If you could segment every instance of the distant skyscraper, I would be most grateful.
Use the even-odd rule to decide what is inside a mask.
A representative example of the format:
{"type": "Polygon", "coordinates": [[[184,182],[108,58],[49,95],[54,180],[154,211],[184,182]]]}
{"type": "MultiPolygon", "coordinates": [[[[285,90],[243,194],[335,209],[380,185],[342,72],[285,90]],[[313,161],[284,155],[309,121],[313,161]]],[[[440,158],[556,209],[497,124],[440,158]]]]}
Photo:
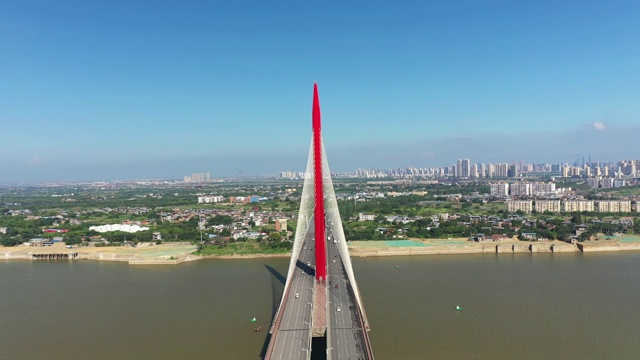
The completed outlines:
{"type": "Polygon", "coordinates": [[[191,182],[195,183],[210,182],[211,178],[210,173],[192,173],[191,176],[184,176],[183,181],[187,183],[191,183],[191,182]]]}
{"type": "Polygon", "coordinates": [[[460,159],[457,161],[456,168],[456,173],[457,171],[456,177],[463,178],[470,178],[471,176],[471,167],[470,160],[468,159],[460,159]]]}

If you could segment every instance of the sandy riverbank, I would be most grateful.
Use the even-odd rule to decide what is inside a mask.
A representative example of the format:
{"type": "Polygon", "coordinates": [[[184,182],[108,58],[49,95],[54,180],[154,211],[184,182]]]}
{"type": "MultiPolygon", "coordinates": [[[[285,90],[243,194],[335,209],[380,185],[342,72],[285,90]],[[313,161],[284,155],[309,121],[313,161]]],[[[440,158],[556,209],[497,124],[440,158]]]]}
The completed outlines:
{"type": "Polygon", "coordinates": [[[153,245],[138,247],[78,247],[74,246],[68,249],[63,243],[56,243],[51,246],[33,247],[28,246],[6,247],[0,247],[0,259],[14,259],[23,260],[46,259],[50,258],[57,259],[61,258],[65,259],[84,260],[117,261],[126,262],[130,264],[176,264],[187,261],[199,260],[198,256],[190,255],[198,248],[194,245],[172,244],[153,245]]]}
{"type": "Polygon", "coordinates": [[[290,258],[292,253],[288,253],[272,254],[242,254],[220,255],[201,255],[203,256],[192,255],[204,259],[245,259],[268,258],[290,258]]]}

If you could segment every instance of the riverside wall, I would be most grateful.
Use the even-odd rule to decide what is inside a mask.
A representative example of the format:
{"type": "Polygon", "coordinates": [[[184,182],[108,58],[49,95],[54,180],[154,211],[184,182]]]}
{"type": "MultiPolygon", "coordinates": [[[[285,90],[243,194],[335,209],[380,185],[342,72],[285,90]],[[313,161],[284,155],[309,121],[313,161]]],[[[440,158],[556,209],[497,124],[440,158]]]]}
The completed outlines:
{"type": "MultiPolygon", "coordinates": [[[[633,251],[640,251],[640,243],[597,242],[571,244],[555,241],[553,242],[514,242],[478,244],[472,243],[408,247],[387,247],[349,246],[349,254],[353,257],[427,255],[478,254],[551,253],[562,253],[581,252],[585,253],[602,252],[633,251]]],[[[141,256],[137,254],[127,254],[91,251],[80,251],[76,249],[65,251],[34,251],[25,249],[7,248],[0,247],[0,260],[65,260],[69,261],[80,260],[90,260],[124,262],[133,265],[172,265],[209,258],[224,259],[249,259],[273,257],[290,257],[292,254],[258,254],[197,256],[189,254],[182,254],[175,256],[141,256]],[[54,256],[60,254],[74,254],[67,258],[54,256]],[[52,254],[52,257],[42,256],[34,256],[34,254],[43,255],[52,254]]]]}
{"type": "Polygon", "coordinates": [[[536,243],[515,243],[493,244],[446,245],[417,247],[381,247],[377,248],[359,247],[350,247],[349,252],[352,257],[385,256],[430,255],[474,254],[487,254],[494,253],[498,254],[531,253],[557,253],[590,252],[631,251],[636,250],[640,250],[640,243],[624,244],[583,244],[579,243],[575,245],[571,244],[555,242],[554,243],[544,242],[536,243]]]}
{"type": "Polygon", "coordinates": [[[640,250],[640,243],[618,243],[601,245],[583,244],[578,243],[577,246],[579,250],[586,253],[591,252],[605,252],[635,250],[640,250]]]}

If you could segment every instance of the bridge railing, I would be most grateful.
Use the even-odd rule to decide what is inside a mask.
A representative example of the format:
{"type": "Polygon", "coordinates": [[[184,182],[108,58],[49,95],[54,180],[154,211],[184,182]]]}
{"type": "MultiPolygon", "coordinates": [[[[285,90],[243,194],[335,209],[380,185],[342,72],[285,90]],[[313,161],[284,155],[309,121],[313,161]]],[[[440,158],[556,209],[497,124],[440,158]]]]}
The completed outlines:
{"type": "MultiPolygon", "coordinates": [[[[266,351],[264,360],[270,360],[272,355],[274,345],[275,345],[277,335],[281,320],[284,313],[284,309],[286,306],[287,301],[282,301],[280,306],[277,311],[272,325],[270,329],[271,338],[268,346],[266,351]]],[[[292,283],[290,281],[288,285],[285,289],[282,297],[286,300],[292,283]]]]}
{"type": "MultiPolygon", "coordinates": [[[[356,308],[356,313],[358,321],[361,331],[363,343],[366,359],[370,360],[374,359],[371,345],[367,331],[370,329],[368,324],[365,325],[365,316],[363,310],[360,305],[359,301],[355,301],[354,304],[356,308]]],[[[352,295],[355,300],[355,293],[351,287],[349,287],[352,295]]]]}

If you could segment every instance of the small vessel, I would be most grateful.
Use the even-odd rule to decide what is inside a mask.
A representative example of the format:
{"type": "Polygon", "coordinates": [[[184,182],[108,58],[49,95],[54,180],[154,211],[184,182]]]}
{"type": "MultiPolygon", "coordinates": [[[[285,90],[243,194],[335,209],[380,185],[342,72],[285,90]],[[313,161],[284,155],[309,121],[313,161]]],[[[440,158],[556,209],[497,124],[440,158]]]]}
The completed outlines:
{"type": "Polygon", "coordinates": [[[400,266],[395,266],[396,269],[400,268],[398,267],[400,266]]]}
{"type": "Polygon", "coordinates": [[[456,310],[460,311],[463,309],[459,306],[456,306],[456,310]]]}
{"type": "Polygon", "coordinates": [[[254,322],[256,322],[257,321],[255,317],[254,317],[249,321],[254,322]]]}

